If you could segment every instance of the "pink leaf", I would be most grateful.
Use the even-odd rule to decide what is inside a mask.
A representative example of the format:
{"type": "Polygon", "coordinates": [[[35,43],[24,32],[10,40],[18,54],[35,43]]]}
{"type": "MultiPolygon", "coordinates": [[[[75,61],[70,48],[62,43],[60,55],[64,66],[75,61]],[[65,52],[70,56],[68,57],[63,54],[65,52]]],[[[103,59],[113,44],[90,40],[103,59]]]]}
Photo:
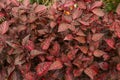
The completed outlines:
{"type": "Polygon", "coordinates": [[[63,66],[61,62],[57,60],[58,61],[54,61],[51,65],[49,69],[50,70],[54,70],[61,69],[63,66]]]}
{"type": "Polygon", "coordinates": [[[98,7],[102,6],[103,2],[101,1],[95,1],[91,6],[91,10],[97,7],[98,7]]]}
{"type": "Polygon", "coordinates": [[[91,24],[88,22],[84,21],[80,19],[77,20],[82,24],[86,26],[89,26],[91,24]]]}
{"type": "Polygon", "coordinates": [[[119,16],[120,14],[120,2],[118,6],[117,7],[116,12],[119,16]]]}
{"type": "Polygon", "coordinates": [[[19,2],[16,0],[11,0],[11,1],[15,6],[19,6],[19,2]]]}
{"type": "Polygon", "coordinates": [[[105,54],[107,53],[101,50],[98,50],[98,49],[94,51],[93,55],[96,57],[100,57],[104,55],[105,54]]]}
{"type": "Polygon", "coordinates": [[[69,7],[74,5],[74,2],[72,1],[66,1],[66,4],[65,2],[64,7],[69,7]]]}
{"type": "Polygon", "coordinates": [[[46,10],[46,6],[42,5],[38,5],[35,9],[35,13],[44,12],[42,11],[46,10]]]}
{"type": "Polygon", "coordinates": [[[27,7],[30,5],[30,0],[23,0],[23,4],[26,8],[27,7]]]}
{"type": "Polygon", "coordinates": [[[105,14],[102,9],[98,8],[96,8],[91,11],[96,15],[100,17],[103,17],[105,14]]]}
{"type": "Polygon", "coordinates": [[[78,4],[79,8],[82,9],[86,9],[86,5],[84,1],[79,1],[78,4]]]}
{"type": "Polygon", "coordinates": [[[6,21],[4,22],[0,25],[0,34],[4,34],[8,31],[9,27],[9,23],[6,21]]]}
{"type": "Polygon", "coordinates": [[[36,71],[38,76],[42,76],[46,74],[48,71],[50,67],[51,63],[52,62],[45,62],[38,64],[36,67],[36,71]]]}
{"type": "Polygon", "coordinates": [[[80,10],[78,9],[76,9],[73,13],[72,18],[73,16],[73,19],[79,18],[81,16],[82,12],[81,8],[80,10]]]}
{"type": "Polygon", "coordinates": [[[71,25],[66,23],[61,23],[58,28],[58,32],[62,32],[67,30],[67,28],[68,30],[71,25]]]}
{"type": "Polygon", "coordinates": [[[109,46],[114,49],[115,49],[114,44],[115,46],[115,43],[113,39],[105,39],[105,40],[108,45],[109,46]]]}
{"type": "Polygon", "coordinates": [[[93,33],[92,39],[93,41],[97,41],[101,39],[102,38],[104,34],[102,33],[95,33],[94,35],[93,33]]]}

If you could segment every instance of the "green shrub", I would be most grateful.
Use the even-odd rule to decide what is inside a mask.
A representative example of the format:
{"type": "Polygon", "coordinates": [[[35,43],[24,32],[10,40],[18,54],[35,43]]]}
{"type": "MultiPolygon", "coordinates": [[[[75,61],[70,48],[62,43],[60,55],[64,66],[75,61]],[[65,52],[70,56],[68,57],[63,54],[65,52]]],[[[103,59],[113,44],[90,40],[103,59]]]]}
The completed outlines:
{"type": "Polygon", "coordinates": [[[103,0],[104,4],[105,4],[104,9],[108,12],[114,11],[113,12],[115,11],[117,7],[120,2],[120,0],[103,0]]]}

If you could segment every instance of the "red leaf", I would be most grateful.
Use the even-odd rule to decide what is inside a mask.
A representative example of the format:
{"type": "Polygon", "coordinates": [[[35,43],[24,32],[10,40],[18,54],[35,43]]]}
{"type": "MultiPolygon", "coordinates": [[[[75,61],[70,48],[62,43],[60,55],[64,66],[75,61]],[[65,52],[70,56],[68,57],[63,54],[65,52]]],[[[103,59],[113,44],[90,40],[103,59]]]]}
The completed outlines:
{"type": "Polygon", "coordinates": [[[52,39],[50,36],[49,38],[45,39],[45,40],[42,44],[42,48],[43,50],[47,50],[49,47],[51,43],[52,39]]]}
{"type": "Polygon", "coordinates": [[[115,49],[114,44],[115,46],[115,43],[113,39],[105,39],[105,40],[109,47],[113,48],[114,49],[115,49]]]}
{"type": "Polygon", "coordinates": [[[102,6],[103,2],[101,1],[95,1],[91,6],[91,10],[97,7],[98,7],[102,6]]]}
{"type": "Polygon", "coordinates": [[[69,34],[65,36],[64,40],[72,40],[73,38],[72,34],[69,34]]]}
{"type": "Polygon", "coordinates": [[[73,38],[78,41],[80,43],[86,43],[85,37],[80,36],[78,37],[73,38]]]}
{"type": "Polygon", "coordinates": [[[120,14],[120,2],[117,7],[116,12],[119,16],[120,14]]]}
{"type": "Polygon", "coordinates": [[[72,15],[73,19],[79,18],[82,14],[82,10],[80,9],[79,11],[78,7],[73,13],[72,15]]]}
{"type": "Polygon", "coordinates": [[[0,25],[0,34],[4,34],[8,31],[9,27],[9,23],[6,21],[1,24],[0,25]]]}
{"type": "Polygon", "coordinates": [[[33,42],[33,41],[28,40],[25,46],[25,48],[31,51],[32,50],[36,47],[35,46],[33,42]]]}
{"type": "Polygon", "coordinates": [[[46,10],[46,6],[42,5],[38,5],[35,9],[35,13],[44,12],[42,11],[46,10]]]}
{"type": "Polygon", "coordinates": [[[54,70],[61,69],[63,66],[61,62],[59,61],[54,61],[51,65],[49,69],[50,70],[54,70]]]}
{"type": "Polygon", "coordinates": [[[107,53],[101,50],[98,50],[98,49],[94,51],[93,55],[96,57],[100,57],[104,55],[105,54],[107,53]]]}
{"type": "Polygon", "coordinates": [[[118,63],[116,68],[119,72],[120,70],[120,63],[118,63]]]}
{"type": "Polygon", "coordinates": [[[78,69],[80,70],[76,69],[72,71],[74,72],[73,73],[75,77],[79,77],[82,73],[84,69],[78,69]]]}
{"type": "Polygon", "coordinates": [[[51,55],[58,56],[60,49],[60,44],[59,46],[58,42],[56,42],[53,44],[53,48],[49,50],[51,55]]]}
{"type": "Polygon", "coordinates": [[[93,80],[94,78],[98,73],[98,67],[95,65],[91,65],[91,66],[85,69],[84,72],[86,74],[93,80]]]}
{"type": "Polygon", "coordinates": [[[33,72],[29,72],[25,74],[25,80],[35,80],[35,74],[33,72]]]}
{"type": "Polygon", "coordinates": [[[79,46],[80,50],[84,53],[86,54],[88,51],[88,47],[86,46],[79,46]]]}
{"type": "Polygon", "coordinates": [[[38,64],[36,67],[36,71],[38,76],[42,76],[46,74],[48,71],[50,67],[51,63],[52,62],[45,62],[38,64]]]}
{"type": "Polygon", "coordinates": [[[99,63],[100,68],[103,70],[108,70],[109,66],[110,65],[106,62],[103,62],[99,63]]]}
{"type": "Polygon", "coordinates": [[[101,39],[102,38],[104,34],[102,33],[95,33],[94,35],[93,33],[92,39],[93,41],[97,41],[101,39]]]}
{"type": "Polygon", "coordinates": [[[100,17],[103,17],[105,14],[102,9],[98,8],[96,8],[91,11],[96,15],[100,17]]]}

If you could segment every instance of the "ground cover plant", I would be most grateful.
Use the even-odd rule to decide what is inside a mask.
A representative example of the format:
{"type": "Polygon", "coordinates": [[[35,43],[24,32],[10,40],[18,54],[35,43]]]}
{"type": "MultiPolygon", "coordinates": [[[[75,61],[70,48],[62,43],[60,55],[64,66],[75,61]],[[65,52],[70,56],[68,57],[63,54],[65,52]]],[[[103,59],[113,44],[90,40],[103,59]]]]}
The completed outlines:
{"type": "MultiPolygon", "coordinates": [[[[31,0],[0,0],[0,80],[120,80],[120,22],[120,3],[118,3],[116,7],[108,10],[106,10],[106,2],[101,0],[59,0],[53,1],[52,5],[48,5],[41,3],[36,3],[35,1],[31,3],[31,0]]],[[[110,1],[112,0],[105,0],[110,1]]]]}

